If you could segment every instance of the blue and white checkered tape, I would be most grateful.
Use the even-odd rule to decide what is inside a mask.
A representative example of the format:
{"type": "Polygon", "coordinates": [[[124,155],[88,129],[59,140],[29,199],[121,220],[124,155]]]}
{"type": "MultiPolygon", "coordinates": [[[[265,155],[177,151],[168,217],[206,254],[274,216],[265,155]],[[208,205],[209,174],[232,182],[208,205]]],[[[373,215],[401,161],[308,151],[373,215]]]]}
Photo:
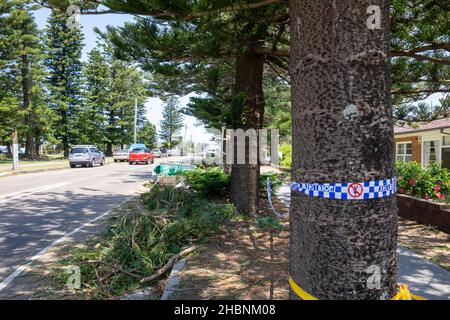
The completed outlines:
{"type": "Polygon", "coordinates": [[[396,176],[390,179],[367,181],[368,182],[345,183],[311,183],[291,182],[291,190],[300,192],[313,197],[348,200],[363,200],[380,198],[392,196],[396,193],[396,176]]]}

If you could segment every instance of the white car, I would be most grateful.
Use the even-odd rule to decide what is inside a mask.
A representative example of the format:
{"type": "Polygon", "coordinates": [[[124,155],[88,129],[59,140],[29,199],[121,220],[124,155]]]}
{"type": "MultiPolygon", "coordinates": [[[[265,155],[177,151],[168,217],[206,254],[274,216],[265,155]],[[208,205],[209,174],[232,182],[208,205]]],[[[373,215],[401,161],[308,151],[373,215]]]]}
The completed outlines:
{"type": "Polygon", "coordinates": [[[167,151],[167,155],[170,156],[180,156],[180,150],[176,149],[171,149],[167,151]]]}
{"type": "Polygon", "coordinates": [[[202,152],[202,155],[204,158],[209,157],[214,157],[220,154],[220,149],[214,148],[208,148],[202,152]]]}
{"type": "Polygon", "coordinates": [[[162,154],[160,150],[158,149],[151,149],[151,151],[150,151],[156,159],[157,158],[161,158],[162,156],[162,154]]]}
{"type": "Polygon", "coordinates": [[[101,166],[105,165],[106,160],[104,154],[100,151],[93,145],[79,145],[72,147],[69,154],[69,158],[70,168],[74,168],[79,165],[84,167],[86,166],[93,167],[97,164],[100,164],[101,166]]]}
{"type": "Polygon", "coordinates": [[[119,149],[113,151],[113,158],[114,162],[119,162],[123,161],[127,162],[129,159],[129,151],[126,149],[119,149]]]}

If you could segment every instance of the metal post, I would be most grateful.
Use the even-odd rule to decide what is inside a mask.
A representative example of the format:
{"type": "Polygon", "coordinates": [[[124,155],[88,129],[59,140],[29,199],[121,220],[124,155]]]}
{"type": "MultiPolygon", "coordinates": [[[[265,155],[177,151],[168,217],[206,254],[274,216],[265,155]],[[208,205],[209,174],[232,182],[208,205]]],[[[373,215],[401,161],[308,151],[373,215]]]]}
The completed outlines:
{"type": "Polygon", "coordinates": [[[12,170],[15,171],[19,169],[19,153],[18,136],[17,131],[14,131],[12,137],[13,146],[12,149],[13,165],[12,170]]]}
{"type": "Polygon", "coordinates": [[[185,127],[183,140],[181,152],[181,156],[184,156],[186,152],[185,153],[186,145],[186,136],[187,130],[187,126],[185,123],[185,127]]]}
{"type": "Polygon", "coordinates": [[[134,144],[138,143],[137,142],[137,108],[138,110],[137,105],[137,97],[135,100],[135,108],[134,125],[134,144]]]}

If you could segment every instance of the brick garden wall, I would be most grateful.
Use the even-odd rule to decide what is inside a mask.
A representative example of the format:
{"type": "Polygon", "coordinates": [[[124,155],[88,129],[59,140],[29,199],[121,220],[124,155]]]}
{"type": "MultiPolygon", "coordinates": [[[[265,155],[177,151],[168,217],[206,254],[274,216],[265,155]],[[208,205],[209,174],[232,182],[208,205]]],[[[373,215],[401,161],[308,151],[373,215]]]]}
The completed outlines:
{"type": "Polygon", "coordinates": [[[434,226],[443,232],[450,233],[450,206],[445,204],[440,204],[405,195],[401,195],[397,194],[397,200],[398,212],[399,216],[407,219],[416,221],[422,224],[434,226]]]}

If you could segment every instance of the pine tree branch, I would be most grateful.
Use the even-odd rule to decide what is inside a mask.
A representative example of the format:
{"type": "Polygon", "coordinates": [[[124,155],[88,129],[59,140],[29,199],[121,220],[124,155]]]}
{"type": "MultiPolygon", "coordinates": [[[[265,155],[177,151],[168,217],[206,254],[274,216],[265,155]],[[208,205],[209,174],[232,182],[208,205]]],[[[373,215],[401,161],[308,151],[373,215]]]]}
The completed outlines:
{"type": "Polygon", "coordinates": [[[140,281],[141,285],[152,281],[158,278],[166,273],[174,264],[179,258],[191,253],[197,249],[197,248],[194,244],[194,246],[188,248],[172,256],[164,266],[156,271],[153,275],[143,278],[140,281]]]}
{"type": "Polygon", "coordinates": [[[439,64],[446,65],[450,65],[450,60],[435,58],[417,54],[410,51],[391,50],[390,52],[390,56],[393,57],[408,57],[413,58],[420,61],[427,61],[439,64]]]}
{"type": "MultiPolygon", "coordinates": [[[[414,58],[421,61],[428,61],[440,64],[450,65],[450,60],[435,58],[417,54],[419,52],[421,52],[433,50],[437,50],[441,49],[450,51],[450,44],[432,44],[434,45],[429,45],[408,50],[390,50],[390,57],[409,57],[414,58]]],[[[290,56],[290,50],[269,49],[271,48],[262,47],[254,51],[257,53],[271,56],[288,57],[290,56]]]]}
{"type": "Polygon", "coordinates": [[[269,56],[268,55],[267,60],[269,60],[275,64],[282,69],[286,71],[288,71],[288,64],[284,64],[283,62],[284,62],[282,58],[274,56],[269,56]]]}
{"type": "Polygon", "coordinates": [[[427,79],[409,80],[398,80],[392,79],[397,83],[406,83],[410,84],[419,83],[430,83],[446,85],[450,84],[450,80],[446,79],[441,79],[433,80],[427,79]]]}
{"type": "Polygon", "coordinates": [[[255,53],[268,56],[287,57],[291,56],[290,55],[290,51],[288,50],[284,50],[276,49],[274,50],[270,48],[262,47],[254,50],[255,53]]]}
{"type": "Polygon", "coordinates": [[[450,93],[450,89],[413,89],[409,90],[401,89],[396,89],[391,91],[392,94],[407,95],[413,95],[425,93],[427,94],[440,93],[450,93]]]}
{"type": "Polygon", "coordinates": [[[405,50],[404,51],[412,53],[418,53],[426,51],[435,50],[443,50],[450,51],[450,43],[435,43],[431,44],[414,48],[413,49],[405,50]]]}
{"type": "Polygon", "coordinates": [[[273,72],[274,72],[282,79],[288,84],[290,85],[291,83],[289,79],[288,79],[284,76],[277,70],[276,69],[272,64],[272,63],[275,64],[268,59],[266,61],[269,66],[273,72]]]}
{"type": "MultiPolygon", "coordinates": [[[[222,12],[227,12],[243,10],[250,9],[256,9],[264,7],[270,5],[280,3],[287,3],[287,0],[262,0],[257,2],[251,3],[240,3],[213,9],[214,10],[208,11],[182,13],[163,11],[157,10],[145,12],[137,12],[125,9],[121,9],[93,10],[89,9],[85,10],[81,10],[80,14],[85,15],[92,15],[115,14],[133,14],[141,16],[150,16],[158,18],[168,18],[172,17],[184,20],[190,20],[194,18],[199,17],[205,16],[209,14],[214,14],[222,12]]],[[[36,1],[42,5],[44,5],[45,1],[36,1]]]]}
{"type": "Polygon", "coordinates": [[[286,28],[286,23],[282,23],[279,28],[276,36],[272,45],[272,51],[276,51],[277,49],[278,42],[279,42],[286,28]]]}

